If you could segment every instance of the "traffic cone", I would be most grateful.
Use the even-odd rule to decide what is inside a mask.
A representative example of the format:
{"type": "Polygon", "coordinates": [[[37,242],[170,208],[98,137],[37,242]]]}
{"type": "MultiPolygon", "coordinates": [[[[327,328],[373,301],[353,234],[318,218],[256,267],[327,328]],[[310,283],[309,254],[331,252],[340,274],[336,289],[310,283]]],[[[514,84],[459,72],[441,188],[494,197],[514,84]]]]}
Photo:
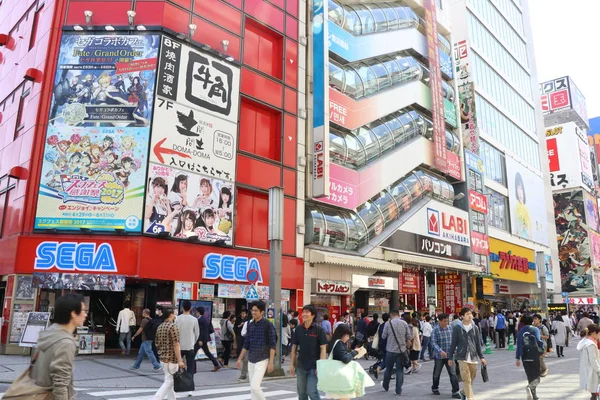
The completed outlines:
{"type": "Polygon", "coordinates": [[[490,337],[487,337],[486,344],[486,348],[484,354],[492,354],[491,345],[491,341],[490,337]]]}
{"type": "Polygon", "coordinates": [[[514,345],[514,337],[513,335],[509,335],[509,341],[507,351],[513,351],[515,350],[514,345]]]}

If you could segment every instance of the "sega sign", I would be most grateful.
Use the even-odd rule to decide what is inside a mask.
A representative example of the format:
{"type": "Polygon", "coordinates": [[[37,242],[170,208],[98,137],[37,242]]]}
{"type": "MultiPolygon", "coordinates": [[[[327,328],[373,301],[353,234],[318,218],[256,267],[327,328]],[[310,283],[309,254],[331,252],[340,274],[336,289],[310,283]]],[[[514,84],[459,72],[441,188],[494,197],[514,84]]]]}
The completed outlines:
{"type": "Polygon", "coordinates": [[[209,253],[204,258],[203,278],[212,280],[221,279],[227,281],[248,282],[247,276],[248,270],[255,270],[258,274],[258,279],[257,283],[263,283],[263,279],[259,261],[255,258],[251,258],[240,256],[226,255],[215,253],[209,253]]]}
{"type": "Polygon", "coordinates": [[[108,243],[102,243],[98,245],[94,243],[62,242],[51,241],[44,241],[39,244],[36,249],[36,257],[34,263],[34,270],[49,270],[53,268],[64,271],[107,272],[118,272],[117,267],[112,246],[108,243]]]}

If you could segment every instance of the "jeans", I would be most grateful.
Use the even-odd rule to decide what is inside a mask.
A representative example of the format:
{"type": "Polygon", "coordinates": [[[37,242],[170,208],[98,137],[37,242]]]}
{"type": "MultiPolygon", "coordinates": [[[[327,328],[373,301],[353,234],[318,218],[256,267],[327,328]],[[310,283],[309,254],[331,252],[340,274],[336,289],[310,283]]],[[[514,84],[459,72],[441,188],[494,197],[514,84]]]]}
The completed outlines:
{"type": "Polygon", "coordinates": [[[208,343],[207,342],[203,342],[203,345],[199,347],[199,348],[203,350],[204,353],[207,357],[213,364],[216,367],[220,366],[219,362],[218,362],[210,351],[208,347],[208,343]]]}
{"type": "Polygon", "coordinates": [[[321,400],[319,393],[317,389],[317,384],[318,380],[315,369],[307,370],[299,367],[296,369],[298,396],[299,400],[308,400],[309,398],[312,400],[321,400]]]}
{"type": "Polygon", "coordinates": [[[121,332],[119,335],[119,344],[123,353],[124,351],[126,355],[130,355],[131,345],[131,339],[132,335],[131,330],[129,332],[125,333],[121,332]],[[126,348],[124,343],[126,340],[126,348]]]}
{"type": "Polygon", "coordinates": [[[400,395],[402,391],[402,387],[404,378],[404,366],[403,368],[404,355],[400,353],[386,352],[386,367],[384,375],[383,386],[384,390],[389,390],[389,383],[391,379],[391,374],[395,364],[396,370],[396,385],[395,392],[400,395]]]}
{"type": "Polygon", "coordinates": [[[439,385],[440,379],[443,368],[445,366],[449,376],[451,384],[452,389],[452,393],[457,393],[459,390],[459,386],[458,379],[455,372],[455,368],[448,365],[449,359],[435,359],[434,362],[435,362],[433,372],[433,381],[432,390],[439,390],[439,385]]]}
{"type": "Polygon", "coordinates": [[[545,359],[544,354],[546,353],[544,353],[539,357],[540,363],[540,372],[541,374],[547,372],[547,367],[545,363],[545,359]]]}
{"type": "Polygon", "coordinates": [[[265,373],[267,369],[269,360],[266,359],[256,363],[248,363],[249,381],[251,389],[251,400],[265,400],[265,397],[261,387],[262,381],[264,377],[265,373]]]}
{"type": "Polygon", "coordinates": [[[499,335],[499,348],[504,348],[505,346],[505,334],[506,330],[504,329],[497,329],[497,331],[499,335]]]}
{"type": "Polygon", "coordinates": [[[151,362],[155,370],[162,367],[161,366],[156,359],[152,350],[152,341],[148,340],[141,343],[140,349],[139,349],[137,358],[133,366],[134,369],[139,369],[143,359],[144,353],[151,362]]]}
{"type": "Polygon", "coordinates": [[[468,363],[464,361],[457,361],[459,364],[461,378],[463,382],[463,389],[467,400],[474,400],[474,393],[472,387],[474,379],[475,380],[477,369],[477,364],[472,363],[468,363]]]}
{"type": "Polygon", "coordinates": [[[375,364],[375,368],[379,367],[382,371],[383,370],[386,368],[386,350],[384,349],[382,350],[380,350],[380,354],[381,360],[377,363],[375,364]]]}
{"type": "Polygon", "coordinates": [[[186,366],[186,371],[192,375],[196,373],[195,351],[193,349],[191,350],[182,350],[180,351],[182,359],[185,358],[186,366]]]}
{"type": "Polygon", "coordinates": [[[432,354],[430,344],[431,337],[427,337],[423,336],[422,348],[420,354],[420,360],[424,361],[425,359],[424,357],[426,349],[428,352],[429,358],[432,358],[432,354]]]}
{"type": "Polygon", "coordinates": [[[162,400],[166,396],[168,400],[175,400],[176,396],[174,390],[174,379],[173,375],[178,371],[178,365],[173,363],[161,363],[162,367],[165,374],[165,379],[162,385],[156,393],[153,398],[155,400],[162,400]]]}

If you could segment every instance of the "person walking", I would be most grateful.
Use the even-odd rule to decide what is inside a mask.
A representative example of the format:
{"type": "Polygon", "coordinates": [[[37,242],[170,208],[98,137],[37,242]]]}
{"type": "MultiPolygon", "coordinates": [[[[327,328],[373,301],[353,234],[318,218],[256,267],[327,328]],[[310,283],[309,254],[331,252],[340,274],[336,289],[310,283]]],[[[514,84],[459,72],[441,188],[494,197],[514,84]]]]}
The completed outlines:
{"type": "Polygon", "coordinates": [[[409,356],[412,364],[412,368],[409,373],[414,373],[418,372],[421,368],[421,364],[418,362],[421,351],[422,350],[421,345],[419,327],[419,320],[416,318],[412,318],[411,322],[412,328],[412,339],[409,356]]]}
{"type": "Polygon", "coordinates": [[[593,321],[589,318],[589,314],[585,311],[577,324],[577,332],[582,333],[589,325],[593,323],[593,321]]]}
{"type": "Polygon", "coordinates": [[[323,321],[321,322],[321,326],[323,329],[325,333],[326,337],[328,341],[331,340],[331,339],[333,332],[331,323],[329,319],[329,316],[326,312],[323,316],[323,321]]]}
{"type": "Polygon", "coordinates": [[[116,329],[119,334],[119,344],[122,351],[121,355],[129,356],[131,348],[132,329],[135,329],[136,323],[136,318],[134,312],[130,308],[131,304],[128,300],[124,304],[124,308],[119,312],[118,316],[116,329]]]}
{"type": "Polygon", "coordinates": [[[281,341],[282,345],[282,364],[285,363],[285,357],[289,355],[291,346],[292,334],[289,322],[288,316],[284,314],[282,317],[281,341]]]}
{"type": "Polygon", "coordinates": [[[156,335],[156,343],[160,358],[162,368],[165,374],[164,382],[153,397],[153,400],[162,400],[165,396],[169,400],[176,400],[174,389],[174,374],[180,369],[184,369],[185,365],[182,359],[181,352],[179,331],[175,323],[175,315],[173,309],[166,307],[163,311],[164,322],[158,327],[156,335]]]}
{"type": "Polygon", "coordinates": [[[186,359],[186,371],[192,375],[196,373],[195,346],[199,338],[199,327],[198,320],[193,316],[190,313],[192,305],[190,300],[183,300],[182,304],[183,314],[177,317],[175,323],[178,329],[180,337],[181,357],[186,359]]]}
{"type": "Polygon", "coordinates": [[[221,335],[221,342],[224,348],[224,351],[220,360],[224,368],[228,368],[229,361],[231,354],[231,350],[232,346],[235,336],[233,325],[230,320],[231,312],[227,309],[223,314],[220,321],[221,335]]]}
{"type": "Polygon", "coordinates": [[[157,304],[155,310],[155,316],[152,320],[151,328],[148,333],[149,337],[152,337],[152,350],[155,357],[157,361],[161,359],[160,358],[156,346],[155,338],[157,329],[164,321],[163,317],[163,306],[157,304]]]}
{"type": "Polygon", "coordinates": [[[337,320],[334,324],[332,330],[335,331],[340,324],[346,324],[344,316],[340,314],[339,316],[338,314],[337,320]]]}
{"type": "Polygon", "coordinates": [[[380,373],[385,367],[387,339],[382,339],[383,331],[391,316],[387,313],[383,313],[382,318],[383,322],[379,325],[378,330],[378,336],[379,334],[378,343],[378,354],[379,352],[378,362],[375,364],[373,372],[374,372],[375,379],[378,379],[380,373]]]}
{"type": "Polygon", "coordinates": [[[448,364],[452,368],[452,359],[456,359],[458,363],[461,377],[463,384],[463,390],[459,392],[463,399],[474,400],[474,394],[472,386],[476,376],[478,360],[479,358],[484,366],[488,364],[483,355],[481,345],[481,335],[478,327],[472,322],[473,316],[471,310],[465,307],[459,312],[462,319],[461,323],[452,328],[452,340],[448,357],[449,359],[448,364]]]}
{"type": "Polygon", "coordinates": [[[407,348],[410,346],[412,338],[412,330],[405,321],[401,320],[398,310],[393,310],[391,313],[391,319],[385,326],[382,336],[383,339],[387,339],[386,350],[386,367],[382,384],[383,390],[388,391],[392,372],[395,365],[396,369],[396,381],[395,394],[401,395],[404,376],[403,371],[407,356],[407,348]]]}
{"type": "Polygon", "coordinates": [[[215,358],[208,346],[208,344],[211,340],[210,335],[215,332],[212,324],[205,315],[205,311],[206,311],[204,307],[198,307],[197,312],[199,315],[198,322],[199,329],[198,348],[202,349],[207,358],[212,362],[214,367],[211,372],[216,372],[222,367],[219,363],[215,358]]]}
{"type": "Polygon", "coordinates": [[[275,350],[277,342],[277,337],[275,328],[271,322],[264,318],[266,306],[263,301],[258,301],[253,303],[251,309],[252,317],[252,321],[248,323],[246,337],[243,350],[237,361],[237,368],[241,369],[243,357],[248,353],[248,368],[252,400],[264,400],[265,398],[261,385],[266,371],[271,372],[274,370],[274,364],[275,350]]]}
{"type": "Polygon", "coordinates": [[[431,337],[433,330],[431,323],[431,317],[428,315],[426,315],[424,320],[422,323],[422,331],[423,341],[419,359],[424,362],[425,361],[425,352],[427,349],[429,360],[433,359],[432,355],[431,344],[431,337]]]}
{"type": "Polygon", "coordinates": [[[530,315],[525,315],[520,319],[524,326],[518,333],[516,353],[516,366],[520,368],[522,359],[524,369],[528,380],[528,384],[526,389],[528,400],[538,400],[536,389],[540,381],[541,370],[540,363],[540,358],[543,354],[543,342],[540,334],[540,330],[536,327],[532,326],[533,319],[530,315]]]}
{"type": "MultiPolygon", "coordinates": [[[[365,312],[363,312],[360,319],[357,321],[356,328],[355,339],[352,345],[353,349],[361,346],[367,341],[368,337],[368,326],[369,322],[367,316],[369,315],[365,312]]],[[[365,353],[365,357],[367,356],[365,353]]]]}
{"type": "Polygon", "coordinates": [[[554,335],[556,348],[557,357],[564,357],[564,348],[566,340],[566,328],[561,316],[559,315],[554,318],[552,325],[552,331],[554,335]]]}
{"type": "Polygon", "coordinates": [[[143,317],[141,324],[137,332],[133,335],[132,340],[135,340],[136,336],[141,336],[142,341],[135,364],[130,368],[134,370],[139,370],[145,354],[152,364],[155,371],[159,371],[162,369],[152,350],[152,344],[154,340],[156,329],[152,328],[153,321],[150,317],[150,309],[144,309],[142,313],[143,317]]]}
{"type": "Polygon", "coordinates": [[[506,318],[501,312],[497,314],[496,318],[496,322],[495,329],[498,333],[499,337],[499,348],[505,348],[506,343],[505,339],[506,333],[506,318]]]}
{"type": "Polygon", "coordinates": [[[371,321],[368,325],[367,330],[367,335],[371,340],[376,334],[377,336],[378,329],[380,324],[378,320],[380,316],[376,313],[374,313],[371,321]]]}
{"type": "Polygon", "coordinates": [[[542,322],[543,320],[541,314],[535,314],[533,317],[533,325],[538,328],[540,332],[540,336],[543,342],[543,348],[544,350],[540,356],[540,376],[543,377],[547,376],[548,369],[545,363],[545,355],[547,351],[547,347],[548,339],[550,338],[550,334],[548,329],[542,322]]]}
{"type": "Polygon", "coordinates": [[[316,371],[317,365],[317,360],[327,358],[327,341],[325,330],[320,326],[316,324],[315,318],[317,314],[316,306],[309,304],[303,307],[302,314],[303,323],[297,327],[292,342],[290,374],[297,377],[298,398],[301,400],[321,400],[317,387],[318,380],[316,371]]]}
{"type": "Polygon", "coordinates": [[[589,324],[580,334],[583,339],[577,344],[577,350],[581,352],[580,361],[580,388],[591,393],[591,400],[598,400],[598,388],[600,384],[600,359],[597,344],[600,339],[600,327],[595,324],[589,324]]]}
{"type": "Polygon", "coordinates": [[[450,349],[452,338],[452,329],[449,325],[449,315],[444,313],[438,314],[438,323],[434,328],[432,332],[431,347],[432,345],[434,363],[432,393],[440,396],[439,387],[440,378],[442,370],[445,365],[451,383],[452,393],[452,398],[456,399],[460,399],[458,378],[448,356],[450,349]]]}
{"type": "Polygon", "coordinates": [[[487,341],[487,339],[490,334],[489,316],[487,314],[479,323],[480,330],[482,335],[482,341],[483,345],[486,345],[487,341]]]}
{"type": "Polygon", "coordinates": [[[508,337],[513,336],[513,343],[516,343],[518,330],[517,329],[517,319],[514,315],[512,311],[509,311],[506,319],[507,331],[508,337]]]}
{"type": "Polygon", "coordinates": [[[492,312],[488,318],[490,331],[489,332],[491,338],[492,344],[493,342],[496,348],[499,345],[497,344],[495,335],[496,329],[495,331],[497,320],[496,316],[494,312],[492,312]]]}
{"type": "Polygon", "coordinates": [[[572,331],[571,322],[568,316],[566,311],[563,311],[561,317],[564,323],[566,330],[565,347],[569,347],[569,338],[571,335],[572,331]]]}

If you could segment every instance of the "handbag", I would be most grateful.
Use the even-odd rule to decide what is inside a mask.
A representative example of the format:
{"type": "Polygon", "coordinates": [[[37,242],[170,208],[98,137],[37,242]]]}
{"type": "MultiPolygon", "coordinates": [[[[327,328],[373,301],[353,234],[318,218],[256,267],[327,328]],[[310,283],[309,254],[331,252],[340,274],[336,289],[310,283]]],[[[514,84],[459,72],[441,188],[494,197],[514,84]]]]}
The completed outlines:
{"type": "Polygon", "coordinates": [[[355,339],[359,342],[364,342],[364,338],[365,338],[364,334],[361,332],[356,332],[355,339]]]}
{"type": "Polygon", "coordinates": [[[195,385],[193,377],[190,373],[184,370],[179,370],[173,375],[174,381],[174,392],[190,392],[195,390],[195,385]]]}
{"type": "Polygon", "coordinates": [[[372,349],[377,350],[379,346],[379,334],[375,334],[373,338],[372,344],[371,345],[372,349]]]}
{"type": "Polygon", "coordinates": [[[34,355],[30,365],[9,387],[2,398],[4,399],[23,400],[53,400],[52,387],[42,387],[37,385],[31,375],[33,367],[38,357],[39,353],[36,352],[34,355]]]}
{"type": "Polygon", "coordinates": [[[321,360],[317,360],[317,367],[319,379],[317,385],[318,390],[328,393],[344,393],[353,390],[357,373],[356,370],[357,362],[351,361],[350,363],[346,364],[341,361],[333,359],[333,351],[340,340],[337,340],[334,344],[328,358],[321,360]]]}
{"type": "Polygon", "coordinates": [[[396,341],[396,342],[401,353],[402,361],[402,366],[406,369],[411,367],[411,363],[408,350],[406,349],[402,352],[401,346],[396,335],[393,324],[390,320],[390,328],[396,341]]]}
{"type": "Polygon", "coordinates": [[[487,366],[482,364],[481,371],[481,375],[484,383],[489,381],[489,377],[487,369],[487,366]]]}

